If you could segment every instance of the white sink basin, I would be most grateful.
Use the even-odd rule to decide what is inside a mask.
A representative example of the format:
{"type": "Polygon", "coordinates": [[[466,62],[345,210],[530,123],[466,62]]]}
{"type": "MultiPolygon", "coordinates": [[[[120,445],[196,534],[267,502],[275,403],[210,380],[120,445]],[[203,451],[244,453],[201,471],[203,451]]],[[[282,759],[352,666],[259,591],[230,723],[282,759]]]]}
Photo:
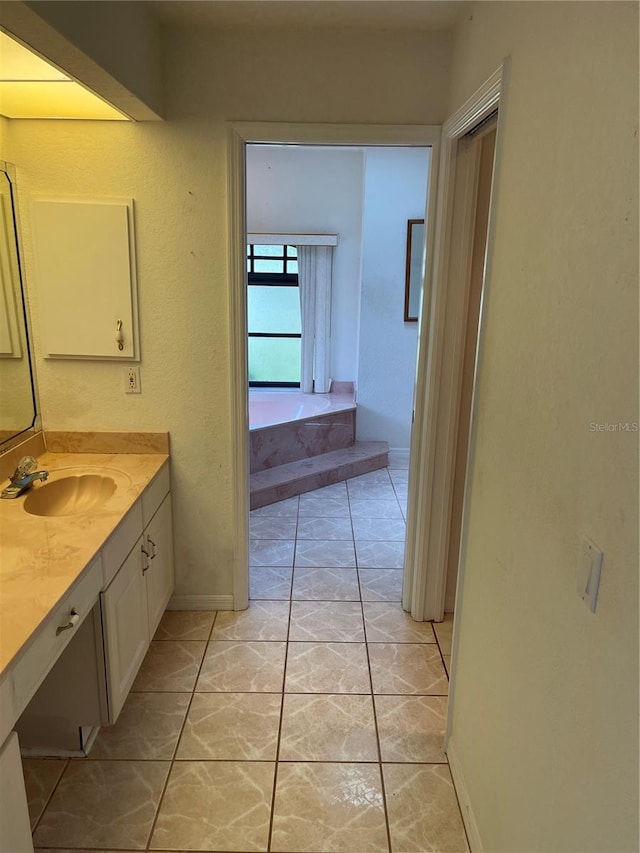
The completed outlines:
{"type": "Polygon", "coordinates": [[[116,481],[110,476],[92,473],[79,473],[81,474],[63,476],[34,486],[24,500],[24,510],[33,515],[49,517],[67,516],[86,513],[103,505],[113,494],[117,487],[116,481]]]}

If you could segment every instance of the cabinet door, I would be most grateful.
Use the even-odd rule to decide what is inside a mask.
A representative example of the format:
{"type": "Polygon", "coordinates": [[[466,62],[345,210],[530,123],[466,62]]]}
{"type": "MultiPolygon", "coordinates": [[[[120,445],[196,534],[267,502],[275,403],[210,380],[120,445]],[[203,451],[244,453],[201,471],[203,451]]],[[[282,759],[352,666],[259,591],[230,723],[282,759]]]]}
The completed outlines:
{"type": "Polygon", "coordinates": [[[144,532],[145,548],[149,553],[149,568],[146,572],[148,615],[150,637],[153,637],[173,590],[174,582],[173,548],[171,497],[168,493],[144,532]]]}
{"type": "Polygon", "coordinates": [[[33,198],[32,203],[33,227],[33,250],[36,268],[35,280],[41,302],[41,337],[46,357],[79,357],[86,358],[137,359],[137,332],[135,258],[133,219],[133,201],[129,199],[69,199],[33,198]]]}
{"type": "Polygon", "coordinates": [[[105,592],[101,593],[107,677],[107,685],[110,723],[114,723],[118,716],[149,646],[149,627],[147,613],[146,588],[141,548],[143,539],[139,539],[128,557],[105,592]]]}

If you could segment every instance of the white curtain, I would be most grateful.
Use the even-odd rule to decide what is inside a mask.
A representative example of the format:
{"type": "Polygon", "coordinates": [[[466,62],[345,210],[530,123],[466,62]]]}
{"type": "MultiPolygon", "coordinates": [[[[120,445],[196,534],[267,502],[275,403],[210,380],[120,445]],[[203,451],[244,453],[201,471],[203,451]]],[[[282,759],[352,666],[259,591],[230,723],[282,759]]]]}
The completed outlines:
{"type": "Polygon", "coordinates": [[[298,276],[302,322],[301,391],[308,393],[325,393],[329,391],[330,379],[330,343],[332,246],[299,245],[297,249],[298,259],[298,276]]]}

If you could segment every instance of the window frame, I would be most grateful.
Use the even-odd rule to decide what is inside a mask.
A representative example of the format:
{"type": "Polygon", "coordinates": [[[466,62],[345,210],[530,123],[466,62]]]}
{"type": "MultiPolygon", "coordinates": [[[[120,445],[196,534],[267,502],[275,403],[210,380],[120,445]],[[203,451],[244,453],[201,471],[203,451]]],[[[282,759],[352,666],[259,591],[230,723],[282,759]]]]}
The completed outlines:
{"type": "MultiPolygon", "coordinates": [[[[286,244],[277,244],[282,250],[281,255],[262,255],[255,252],[255,246],[261,244],[247,244],[247,298],[250,286],[291,287],[299,288],[298,272],[292,273],[287,271],[289,264],[293,262],[297,265],[297,247],[286,244]],[[255,260],[280,261],[283,268],[281,272],[255,272],[255,260]],[[288,249],[294,249],[296,254],[292,256],[288,253],[288,249]]],[[[297,382],[275,381],[249,380],[249,388],[301,388],[301,379],[297,382]]],[[[302,330],[298,333],[284,332],[252,332],[247,328],[247,339],[253,338],[302,339],[302,330]]]]}

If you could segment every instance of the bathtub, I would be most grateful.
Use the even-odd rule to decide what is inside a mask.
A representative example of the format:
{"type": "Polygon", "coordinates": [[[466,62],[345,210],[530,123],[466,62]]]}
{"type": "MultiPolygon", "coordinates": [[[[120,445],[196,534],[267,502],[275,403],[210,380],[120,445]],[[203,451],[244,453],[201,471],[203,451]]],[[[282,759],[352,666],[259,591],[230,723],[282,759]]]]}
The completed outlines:
{"type": "Polygon", "coordinates": [[[308,394],[293,390],[273,390],[265,391],[252,389],[249,394],[250,456],[250,469],[252,473],[351,446],[355,439],[356,404],[353,393],[308,394]]]}
{"type": "Polygon", "coordinates": [[[295,390],[271,391],[252,390],[249,393],[249,418],[250,430],[254,430],[298,420],[308,419],[336,412],[355,409],[354,394],[315,394],[303,393],[295,390]]]}

